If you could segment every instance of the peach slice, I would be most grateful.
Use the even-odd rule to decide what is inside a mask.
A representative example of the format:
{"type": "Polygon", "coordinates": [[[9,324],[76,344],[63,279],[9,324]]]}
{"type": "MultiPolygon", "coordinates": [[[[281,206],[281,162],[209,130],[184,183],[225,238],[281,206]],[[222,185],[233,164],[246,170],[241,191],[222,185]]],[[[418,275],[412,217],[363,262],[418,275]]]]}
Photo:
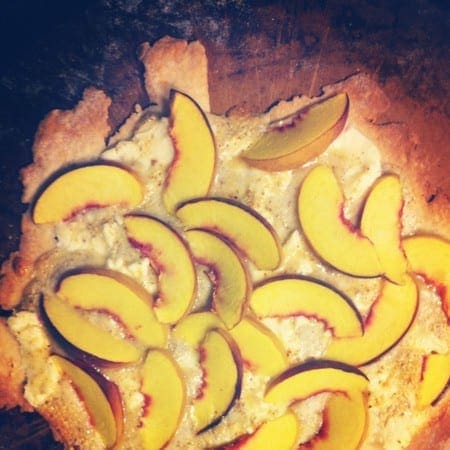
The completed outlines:
{"type": "Polygon", "coordinates": [[[162,322],[172,324],[181,319],[190,309],[195,298],[196,286],[196,274],[191,255],[185,243],[173,229],[158,219],[150,216],[129,215],[124,218],[127,233],[130,244],[139,249],[142,255],[149,258],[151,264],[158,276],[158,292],[154,307],[157,318],[162,322]]]}
{"type": "Polygon", "coordinates": [[[141,391],[144,396],[144,406],[138,431],[145,449],[152,450],[158,450],[164,448],[169,442],[177,429],[185,410],[186,398],[186,390],[182,372],[174,360],[167,352],[159,350],[149,351],[142,368],[142,382],[141,391]]]}
{"type": "Polygon", "coordinates": [[[183,340],[195,349],[198,349],[206,334],[210,331],[216,328],[220,328],[225,329],[225,326],[221,319],[214,313],[209,311],[204,311],[202,312],[192,313],[182,319],[174,328],[172,334],[173,337],[183,340]]]}
{"type": "Polygon", "coordinates": [[[326,357],[359,366],[370,362],[381,356],[390,349],[402,338],[409,328],[416,314],[418,303],[418,297],[417,288],[414,282],[410,277],[406,277],[403,285],[398,285],[384,280],[378,297],[372,305],[364,324],[364,333],[362,337],[348,338],[334,338],[326,351],[326,357]]]}
{"type": "Polygon", "coordinates": [[[194,260],[208,267],[211,280],[214,286],[212,298],[212,305],[214,309],[225,324],[227,328],[231,328],[237,324],[242,316],[243,310],[251,291],[251,280],[246,268],[236,251],[225,242],[221,237],[205,230],[194,229],[186,232],[185,236],[189,244],[194,260]]]}
{"type": "Polygon", "coordinates": [[[170,126],[169,131],[174,147],[175,155],[168,172],[162,196],[164,204],[169,212],[173,212],[178,204],[189,199],[207,195],[214,174],[216,153],[214,138],[206,117],[198,105],[192,98],[178,91],[172,91],[170,102],[170,126]]]}
{"type": "Polygon", "coordinates": [[[448,386],[450,379],[450,354],[444,354],[432,353],[423,356],[422,370],[417,395],[417,406],[420,408],[424,408],[435,403],[448,386]]]}
{"type": "Polygon", "coordinates": [[[225,450],[272,450],[276,441],[276,450],[291,450],[295,448],[298,439],[299,431],[299,420],[293,412],[289,411],[288,412],[272,420],[266,422],[262,424],[251,434],[240,437],[233,442],[222,447],[225,450]]]}
{"type": "Polygon", "coordinates": [[[248,317],[244,317],[234,328],[229,331],[238,346],[242,357],[244,367],[248,368],[250,371],[271,377],[281,372],[287,368],[288,362],[286,352],[282,344],[272,331],[256,319],[248,317]]]}
{"type": "Polygon", "coordinates": [[[116,385],[102,376],[97,372],[91,374],[63,357],[56,355],[52,355],[49,359],[57,365],[60,369],[69,379],[73,387],[80,399],[83,403],[89,415],[91,422],[100,435],[106,448],[112,448],[120,440],[123,429],[123,408],[119,390],[116,385]]]}
{"type": "Polygon", "coordinates": [[[288,369],[270,381],[267,387],[264,399],[267,402],[276,404],[287,407],[297,402],[322,392],[347,392],[356,390],[362,392],[366,392],[368,388],[368,380],[364,373],[350,365],[330,360],[311,360],[288,369]]]}
{"type": "Polygon", "coordinates": [[[253,262],[258,269],[265,270],[274,270],[279,264],[281,259],[280,246],[275,232],[269,223],[259,214],[244,205],[229,199],[219,198],[198,198],[183,204],[177,209],[176,214],[188,228],[201,228],[213,231],[217,233],[233,244],[253,262]]]}
{"type": "Polygon", "coordinates": [[[47,296],[40,300],[40,311],[45,323],[49,329],[57,338],[60,337],[72,347],[81,351],[82,356],[94,357],[98,362],[121,363],[132,363],[138,361],[142,355],[142,351],[136,346],[128,340],[117,337],[92,323],[74,308],[64,301],[56,296],[47,296]]]}
{"type": "Polygon", "coordinates": [[[358,311],[351,301],[333,288],[327,286],[321,282],[311,279],[296,277],[284,277],[266,281],[254,290],[250,299],[250,307],[258,317],[279,317],[304,316],[316,319],[324,323],[327,329],[331,330],[332,334],[338,337],[362,336],[362,320],[358,311]]]}
{"type": "Polygon", "coordinates": [[[368,412],[367,393],[356,390],[350,390],[345,392],[336,392],[331,395],[326,404],[323,414],[323,422],[321,428],[316,436],[310,441],[305,444],[300,446],[299,449],[320,450],[355,450],[359,448],[361,443],[364,439],[367,428],[368,412]]]}
{"type": "Polygon", "coordinates": [[[242,158],[250,165],[267,171],[277,171],[296,168],[315,158],[325,151],[330,144],[340,133],[344,127],[349,112],[349,99],[347,93],[341,93],[313,104],[289,116],[271,123],[262,137],[243,153],[242,158]]]}
{"type": "Polygon", "coordinates": [[[95,310],[107,313],[120,322],[131,335],[150,347],[162,347],[166,345],[168,330],[166,326],[157,321],[152,307],[153,301],[152,297],[142,286],[133,279],[118,272],[102,269],[90,269],[83,271],[76,272],[64,277],[59,283],[57,294],[71,305],[75,307],[87,310],[95,310]]]}
{"type": "Polygon", "coordinates": [[[403,239],[403,246],[409,266],[411,271],[421,276],[428,282],[435,286],[436,290],[442,301],[442,307],[447,317],[450,324],[450,243],[440,237],[428,235],[417,235],[403,239]]]}
{"type": "Polygon", "coordinates": [[[352,275],[364,277],[373,277],[382,274],[382,269],[374,246],[369,239],[363,236],[344,216],[343,208],[344,204],[344,197],[340,186],[331,168],[322,164],[312,169],[305,178],[301,186],[298,198],[298,213],[301,226],[305,235],[315,252],[325,261],[339,270],[352,275]]]}
{"type": "Polygon", "coordinates": [[[374,245],[383,271],[388,279],[396,283],[402,283],[407,269],[406,257],[401,247],[401,215],[403,204],[402,187],[398,176],[394,175],[386,175],[379,178],[372,188],[366,201],[363,211],[361,221],[361,231],[374,245]]]}
{"type": "Polygon", "coordinates": [[[143,186],[133,173],[122,167],[109,164],[96,164],[77,168],[64,173],[48,185],[37,199],[32,212],[33,221],[37,224],[52,223],[70,219],[81,212],[91,208],[117,205],[127,208],[133,208],[143,200],[143,186]]]}
{"type": "Polygon", "coordinates": [[[229,335],[224,330],[216,329],[208,332],[200,346],[200,364],[203,372],[202,385],[193,403],[194,413],[194,426],[197,434],[216,426],[228,412],[240,395],[242,378],[242,360],[238,347],[229,335]]]}

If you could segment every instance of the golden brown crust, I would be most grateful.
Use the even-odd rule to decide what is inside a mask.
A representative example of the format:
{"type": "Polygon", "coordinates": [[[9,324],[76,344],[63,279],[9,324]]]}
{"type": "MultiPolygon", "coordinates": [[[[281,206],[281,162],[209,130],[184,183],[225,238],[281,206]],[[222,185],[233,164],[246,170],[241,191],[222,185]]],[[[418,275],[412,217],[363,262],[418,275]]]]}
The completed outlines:
{"type": "Polygon", "coordinates": [[[189,95],[196,100],[205,111],[210,111],[210,105],[208,83],[208,72],[205,48],[199,41],[188,43],[184,40],[175,39],[171,37],[164,37],[151,46],[145,42],[141,47],[140,58],[145,68],[145,86],[151,101],[159,105],[162,111],[168,111],[169,90],[173,88],[181,91],[189,95]]]}
{"type": "Polygon", "coordinates": [[[440,400],[430,413],[430,418],[425,427],[418,431],[407,448],[407,450],[448,450],[450,447],[450,391],[448,388],[445,397],[440,400]]]}
{"type": "Polygon", "coordinates": [[[19,407],[26,411],[33,410],[23,396],[23,385],[25,381],[25,371],[21,361],[19,344],[8,328],[4,320],[0,318],[0,345],[1,353],[0,376],[0,408],[7,408],[19,407]]]}
{"type": "Polygon", "coordinates": [[[23,200],[26,204],[31,201],[37,190],[48,176],[67,164],[91,159],[97,156],[104,148],[106,138],[111,130],[108,121],[108,110],[112,101],[103,92],[97,89],[91,88],[85,90],[82,99],[74,109],[66,111],[54,110],[50,112],[40,125],[36,134],[33,149],[34,163],[23,169],[21,174],[24,186],[23,200]]]}

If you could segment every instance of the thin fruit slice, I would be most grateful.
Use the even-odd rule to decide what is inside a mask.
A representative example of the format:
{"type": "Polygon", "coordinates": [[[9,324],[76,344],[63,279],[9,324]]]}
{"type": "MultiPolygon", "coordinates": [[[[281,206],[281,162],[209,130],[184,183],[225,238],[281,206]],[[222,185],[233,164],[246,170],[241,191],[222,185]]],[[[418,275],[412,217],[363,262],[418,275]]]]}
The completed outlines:
{"type": "Polygon", "coordinates": [[[315,437],[305,445],[301,445],[298,449],[319,450],[356,450],[364,438],[367,428],[368,411],[367,398],[367,393],[356,390],[351,390],[344,392],[335,392],[329,398],[323,412],[323,422],[321,428],[315,437]]]}
{"type": "Polygon", "coordinates": [[[57,355],[52,355],[49,360],[57,365],[60,369],[69,379],[81,401],[84,405],[89,416],[92,424],[101,436],[106,448],[112,448],[120,438],[123,428],[123,410],[118,387],[96,372],[95,378],[80,367],[71,362],[65,358],[57,355]],[[101,376],[102,378],[102,385],[108,387],[104,391],[98,381],[101,376]]]}
{"type": "Polygon", "coordinates": [[[197,262],[208,267],[210,271],[210,277],[214,286],[213,294],[212,298],[213,308],[228,328],[235,326],[240,320],[246,303],[251,291],[251,280],[246,268],[236,251],[226,243],[223,239],[216,235],[205,230],[195,229],[186,232],[185,236],[188,242],[194,258],[197,262]]]}
{"type": "Polygon", "coordinates": [[[188,96],[178,91],[172,91],[170,102],[170,126],[169,131],[174,147],[175,154],[167,175],[163,192],[163,201],[168,211],[173,212],[178,204],[189,199],[207,195],[214,173],[216,152],[214,138],[206,117],[196,102],[188,96]]]}
{"type": "Polygon", "coordinates": [[[344,127],[348,115],[349,105],[349,99],[346,93],[341,93],[313,104],[289,116],[270,124],[268,130],[252,145],[242,155],[243,159],[250,165],[267,171],[277,171],[295,168],[302,165],[320,155],[340,133],[344,127]]]}
{"type": "Polygon", "coordinates": [[[277,375],[287,368],[288,362],[286,352],[282,344],[272,331],[256,319],[248,317],[244,317],[234,328],[229,331],[238,346],[242,357],[244,367],[248,368],[250,371],[271,377],[277,375]]]}
{"type": "Polygon", "coordinates": [[[423,356],[422,370],[417,395],[417,406],[420,408],[424,408],[436,402],[448,386],[450,379],[450,354],[444,354],[432,353],[423,356]]]}
{"type": "Polygon", "coordinates": [[[215,313],[208,311],[192,313],[185,317],[174,327],[172,336],[176,338],[184,341],[190,345],[195,349],[198,349],[206,334],[215,328],[221,328],[225,329],[225,325],[215,313]]]}
{"type": "Polygon", "coordinates": [[[41,312],[46,325],[54,328],[54,332],[72,346],[88,356],[93,357],[97,360],[113,363],[129,363],[136,362],[140,358],[142,353],[140,349],[127,340],[115,336],[90,322],[74,308],[61,299],[55,296],[45,296],[41,301],[41,312]]]}
{"type": "Polygon", "coordinates": [[[193,402],[195,427],[196,432],[200,433],[209,429],[218,424],[231,408],[236,400],[240,396],[242,379],[242,361],[238,348],[230,336],[223,330],[217,329],[211,331],[207,334],[200,347],[200,363],[203,374],[203,382],[199,392],[193,402]]]}
{"type": "Polygon", "coordinates": [[[279,242],[271,225],[259,214],[240,203],[225,198],[199,198],[182,204],[177,210],[176,214],[188,228],[203,228],[217,233],[233,244],[253,262],[258,269],[265,270],[274,270],[279,264],[281,259],[279,242]]]}
{"type": "Polygon", "coordinates": [[[157,321],[152,307],[153,299],[145,289],[133,279],[118,272],[102,269],[88,269],[67,275],[60,281],[57,292],[58,296],[66,300],[70,305],[87,310],[96,310],[109,314],[121,323],[129,333],[147,345],[153,347],[162,347],[166,345],[168,330],[166,326],[157,321]]]}
{"type": "Polygon", "coordinates": [[[312,169],[307,176],[301,186],[298,198],[298,213],[301,226],[306,237],[312,247],[321,258],[339,270],[352,275],[364,277],[373,277],[382,274],[382,269],[374,245],[365,237],[350,223],[346,219],[343,212],[344,198],[341,188],[331,168],[324,165],[319,165],[312,169]]]}
{"type": "Polygon", "coordinates": [[[270,381],[267,387],[264,399],[267,402],[276,404],[287,407],[299,401],[321,392],[345,392],[357,390],[364,393],[368,388],[368,379],[361,371],[354,367],[346,364],[330,360],[311,360],[297,366],[291,367],[270,381]]]}
{"type": "Polygon", "coordinates": [[[251,434],[240,437],[233,442],[224,446],[222,450],[273,450],[275,442],[277,450],[293,450],[297,443],[299,432],[299,420],[293,412],[289,411],[278,418],[266,422],[262,424],[251,434]]]}
{"type": "Polygon", "coordinates": [[[158,450],[164,448],[170,441],[178,427],[185,409],[186,397],[186,390],[182,372],[173,359],[167,352],[159,350],[149,351],[142,367],[142,382],[141,391],[144,396],[144,406],[138,431],[145,450],[158,450]]]}
{"type": "Polygon", "coordinates": [[[326,351],[326,357],[359,366],[370,362],[378,358],[390,349],[402,338],[409,328],[416,314],[418,303],[417,287],[411,277],[406,277],[403,285],[398,285],[384,280],[378,297],[374,302],[364,324],[364,336],[353,338],[334,338],[326,351]]]}
{"type": "Polygon", "coordinates": [[[283,317],[304,316],[317,319],[325,324],[326,328],[331,330],[332,334],[339,337],[362,336],[362,320],[357,309],[344,295],[320,282],[310,279],[295,277],[286,277],[273,279],[263,283],[254,290],[250,299],[250,305],[254,313],[259,317],[283,317]]]}
{"type": "Polygon", "coordinates": [[[406,258],[401,246],[401,214],[403,206],[402,187],[398,176],[394,175],[386,175],[379,178],[374,185],[366,201],[363,211],[361,221],[361,231],[374,245],[383,271],[386,277],[393,282],[401,284],[404,280],[407,268],[406,258]]]}
{"type": "Polygon", "coordinates": [[[49,184],[37,199],[32,212],[33,221],[38,224],[51,223],[68,220],[81,212],[91,208],[119,205],[126,208],[132,208],[140,203],[143,197],[143,188],[139,180],[128,170],[122,167],[108,164],[96,164],[77,168],[64,173],[49,184]]]}
{"type": "Polygon", "coordinates": [[[185,243],[175,231],[157,218],[149,216],[127,215],[124,220],[129,241],[134,247],[138,248],[143,256],[148,257],[153,268],[158,276],[158,292],[154,307],[157,318],[162,322],[172,324],[181,319],[190,309],[195,298],[196,286],[196,274],[191,255],[185,243]]]}
{"type": "Polygon", "coordinates": [[[436,290],[442,301],[442,307],[447,316],[448,322],[450,322],[450,243],[440,237],[429,235],[417,235],[403,239],[403,246],[408,262],[411,271],[421,276],[428,282],[435,286],[436,290]]]}

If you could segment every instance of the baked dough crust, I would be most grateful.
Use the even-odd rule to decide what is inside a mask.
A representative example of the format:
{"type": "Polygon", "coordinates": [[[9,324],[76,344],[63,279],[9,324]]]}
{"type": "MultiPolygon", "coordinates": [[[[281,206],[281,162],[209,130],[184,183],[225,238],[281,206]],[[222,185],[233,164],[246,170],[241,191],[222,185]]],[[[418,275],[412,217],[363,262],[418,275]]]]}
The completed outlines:
{"type": "MultiPolygon", "coordinates": [[[[365,74],[357,74],[324,89],[324,96],[340,91],[346,91],[351,98],[350,120],[368,137],[376,142],[381,150],[384,170],[399,173],[407,192],[405,205],[417,217],[423,231],[440,231],[446,239],[450,238],[449,202],[450,180],[444,173],[449,166],[450,155],[440,149],[437,142],[449,149],[448,121],[436,112],[431,119],[426,119],[422,110],[411,113],[412,103],[406,98],[399,105],[380,87],[375,78],[365,74]]],[[[78,105],[71,111],[56,110],[49,113],[39,127],[33,149],[34,162],[21,172],[24,186],[23,202],[30,203],[47,177],[67,164],[93,160],[104,150],[106,141],[111,131],[108,120],[108,111],[112,101],[101,90],[87,89],[78,105]]],[[[145,67],[145,86],[151,101],[156,103],[161,111],[166,111],[168,94],[171,88],[179,89],[195,98],[206,111],[210,105],[206,51],[199,42],[190,43],[166,37],[152,45],[142,44],[140,57],[145,67]]],[[[24,288],[33,278],[41,258],[55,247],[50,227],[34,225],[28,212],[22,218],[22,236],[19,250],[4,263],[0,283],[0,307],[10,310],[19,304],[24,288]]],[[[83,408],[71,385],[65,383],[61,397],[56,397],[40,406],[37,410],[50,422],[56,438],[71,446],[83,446],[93,449],[100,445],[94,433],[85,433],[83,408]],[[67,423],[67,417],[78,419],[74,422],[67,423]]],[[[8,408],[18,406],[25,410],[31,410],[23,395],[23,386],[26,376],[20,356],[19,345],[4,323],[0,320],[0,347],[7,350],[2,353],[0,369],[0,406],[8,408]]],[[[430,418],[426,427],[417,434],[410,446],[410,450],[447,449],[450,444],[450,392],[446,392],[436,408],[430,408],[430,418]]],[[[297,97],[287,102],[281,102],[268,113],[274,118],[293,112],[311,100],[307,97],[297,97]]],[[[112,143],[131,132],[142,112],[139,108],[109,142],[112,143]]]]}

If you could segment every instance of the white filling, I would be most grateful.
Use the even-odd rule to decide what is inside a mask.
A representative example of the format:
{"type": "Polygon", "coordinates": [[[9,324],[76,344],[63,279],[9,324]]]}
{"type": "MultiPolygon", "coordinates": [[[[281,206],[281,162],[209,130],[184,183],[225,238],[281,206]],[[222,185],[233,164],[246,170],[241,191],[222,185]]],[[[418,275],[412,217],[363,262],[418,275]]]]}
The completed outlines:
{"type": "MultiPolygon", "coordinates": [[[[362,314],[366,314],[379,289],[379,279],[357,279],[325,268],[310,251],[298,228],[296,214],[296,196],[299,184],[308,171],[311,164],[294,171],[270,173],[250,168],[236,156],[251,143],[261,128],[262,119],[256,119],[244,129],[240,120],[209,116],[218,146],[218,167],[211,194],[239,199],[263,215],[275,228],[283,244],[283,261],[276,273],[299,273],[313,276],[329,282],[352,298],[362,314]]],[[[68,251],[93,251],[103,256],[106,266],[135,278],[150,292],[156,292],[157,281],[148,261],[129,245],[123,227],[123,219],[114,210],[109,208],[99,211],[91,210],[69,222],[55,226],[58,246],[68,251]]],[[[129,141],[122,141],[102,154],[102,158],[126,163],[144,180],[147,190],[141,209],[179,226],[177,221],[168,215],[161,204],[161,194],[167,168],[173,156],[173,149],[167,130],[168,120],[151,118],[140,126],[135,136],[129,141]]],[[[389,358],[395,353],[395,349],[381,363],[372,365],[365,369],[369,376],[374,393],[371,398],[371,428],[378,429],[381,435],[375,435],[362,448],[371,448],[379,441],[392,450],[400,448],[410,439],[413,421],[420,423],[423,417],[417,416],[413,419],[407,411],[414,403],[411,392],[406,393],[406,398],[399,397],[405,390],[400,384],[405,381],[390,372],[389,358]],[[386,406],[395,403],[395,412],[386,406]]],[[[317,162],[331,165],[342,185],[347,200],[345,214],[353,221],[357,216],[363,199],[371,185],[382,172],[378,148],[353,127],[347,127],[317,162]]],[[[220,425],[198,437],[192,433],[190,416],[186,414],[175,437],[168,448],[202,448],[222,443],[255,429],[262,421],[281,413],[262,401],[262,393],[267,380],[245,371],[241,398],[220,425]]],[[[39,352],[39,356],[30,361],[26,397],[35,407],[51,395],[58,380],[53,370],[35,361],[44,361],[49,353],[49,343],[34,314],[22,312],[9,320],[10,325],[24,348],[39,352]]],[[[283,342],[292,365],[312,357],[322,357],[331,336],[319,322],[301,317],[283,320],[269,319],[264,321],[283,342]]],[[[423,320],[417,320],[411,332],[414,337],[397,347],[403,351],[416,339],[421,343],[420,353],[432,351],[445,352],[448,348],[448,329],[441,323],[438,332],[427,330],[427,318],[431,314],[439,314],[439,301],[423,288],[421,294],[424,304],[433,306],[421,307],[423,320]]],[[[171,342],[171,351],[186,376],[188,399],[194,396],[201,381],[201,372],[196,353],[181,343],[171,342]]],[[[127,410],[136,420],[144,400],[139,393],[138,372],[134,369],[118,371],[109,370],[113,379],[117,380],[126,399],[127,410]]],[[[296,406],[296,410],[301,422],[301,441],[309,439],[320,426],[325,396],[318,396],[296,406]]],[[[251,266],[254,281],[273,274],[258,271],[251,266]]],[[[204,296],[208,288],[204,282],[202,290],[204,296]]]]}

